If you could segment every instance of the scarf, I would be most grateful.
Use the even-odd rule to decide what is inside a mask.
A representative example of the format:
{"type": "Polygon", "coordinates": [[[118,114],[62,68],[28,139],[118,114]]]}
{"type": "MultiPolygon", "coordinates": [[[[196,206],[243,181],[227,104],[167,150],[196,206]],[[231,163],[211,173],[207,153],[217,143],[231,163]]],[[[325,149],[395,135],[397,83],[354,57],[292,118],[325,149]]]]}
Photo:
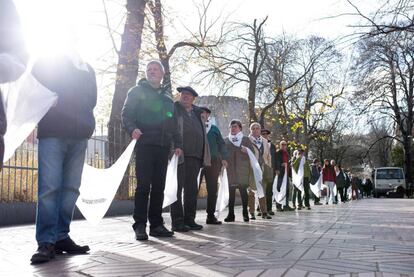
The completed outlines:
{"type": "Polygon", "coordinates": [[[234,146],[239,147],[241,146],[242,139],[243,137],[243,133],[241,132],[237,133],[239,134],[233,135],[230,133],[229,132],[228,138],[229,140],[234,146]]]}
{"type": "Polygon", "coordinates": [[[208,134],[212,126],[211,122],[210,121],[206,121],[208,122],[205,122],[206,130],[206,134],[208,134]]]}
{"type": "Polygon", "coordinates": [[[255,136],[250,135],[249,136],[252,141],[256,146],[259,150],[260,150],[263,144],[263,141],[261,136],[260,136],[257,138],[253,137],[255,136]]]}

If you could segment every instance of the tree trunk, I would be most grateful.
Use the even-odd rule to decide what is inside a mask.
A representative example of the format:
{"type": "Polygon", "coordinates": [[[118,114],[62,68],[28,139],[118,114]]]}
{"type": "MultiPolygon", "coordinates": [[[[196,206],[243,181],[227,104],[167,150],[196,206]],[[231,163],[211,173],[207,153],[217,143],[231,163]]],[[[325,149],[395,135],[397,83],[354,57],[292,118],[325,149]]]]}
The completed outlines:
{"type": "Polygon", "coordinates": [[[412,177],[412,148],[411,144],[412,136],[406,136],[408,137],[404,137],[404,157],[405,157],[404,161],[406,180],[406,188],[409,188],[410,184],[411,186],[413,182],[412,177]]]}
{"type": "MultiPolygon", "coordinates": [[[[145,13],[145,7],[148,0],[127,0],[127,16],[122,37],[121,48],[118,54],[118,64],[117,68],[115,90],[112,102],[111,112],[108,127],[109,159],[109,163],[113,164],[123,152],[130,137],[122,130],[121,111],[127,95],[128,90],[136,84],[139,63],[138,62],[141,45],[141,40],[144,23],[145,13]]],[[[128,181],[126,177],[118,190],[118,195],[122,197],[128,197],[128,181]]]]}
{"type": "Polygon", "coordinates": [[[163,25],[162,9],[162,5],[160,0],[154,0],[154,4],[150,6],[153,16],[155,24],[155,29],[154,33],[156,41],[156,46],[160,61],[163,65],[165,70],[165,74],[163,80],[163,85],[167,90],[168,92],[172,93],[171,75],[169,61],[170,57],[167,51],[165,43],[163,25]]]}
{"type": "Polygon", "coordinates": [[[249,123],[255,122],[259,121],[258,120],[255,109],[255,105],[256,89],[256,80],[251,78],[249,84],[248,102],[249,114],[249,123]]]}

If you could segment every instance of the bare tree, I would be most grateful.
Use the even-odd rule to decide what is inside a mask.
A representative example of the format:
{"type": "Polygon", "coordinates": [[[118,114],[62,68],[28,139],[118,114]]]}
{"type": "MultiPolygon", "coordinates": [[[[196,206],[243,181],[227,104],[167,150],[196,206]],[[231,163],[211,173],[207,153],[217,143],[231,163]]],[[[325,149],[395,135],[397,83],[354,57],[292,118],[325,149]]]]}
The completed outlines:
{"type": "Polygon", "coordinates": [[[226,35],[225,42],[219,47],[211,48],[202,55],[208,63],[207,69],[201,71],[198,75],[205,79],[210,78],[210,80],[216,79],[221,83],[224,93],[242,83],[247,85],[249,114],[249,118],[250,122],[257,121],[256,108],[256,99],[257,83],[259,76],[263,71],[265,62],[267,58],[266,43],[264,32],[264,26],[267,20],[267,17],[260,21],[255,19],[252,24],[242,23],[232,23],[227,27],[229,31],[226,35]]]}
{"type": "Polygon", "coordinates": [[[171,79],[170,60],[178,48],[186,47],[194,51],[200,52],[207,48],[217,47],[221,43],[223,32],[222,27],[219,32],[219,35],[213,38],[210,34],[215,24],[219,21],[220,15],[212,20],[210,22],[208,15],[209,8],[211,8],[212,0],[205,1],[203,0],[200,6],[196,6],[199,18],[198,31],[194,32],[189,29],[189,39],[174,43],[168,51],[166,44],[164,32],[163,8],[161,0],[153,0],[148,2],[153,17],[154,25],[152,29],[155,36],[156,44],[156,48],[160,59],[165,69],[165,73],[163,81],[163,84],[170,93],[172,88],[171,79]]]}
{"type": "Polygon", "coordinates": [[[348,0],[347,1],[354,9],[357,15],[363,19],[363,23],[353,26],[363,29],[368,29],[368,31],[362,31],[362,37],[371,37],[381,35],[387,35],[396,32],[400,32],[404,31],[414,33],[414,3],[410,0],[387,0],[382,2],[380,8],[370,15],[364,14],[352,1],[348,0]]]}
{"type": "Polygon", "coordinates": [[[371,37],[361,40],[358,46],[358,57],[354,69],[355,83],[359,88],[355,95],[355,99],[361,103],[361,112],[366,113],[370,112],[387,116],[393,121],[397,129],[396,134],[393,138],[401,143],[404,147],[405,165],[406,176],[408,183],[412,183],[412,152],[411,150],[414,113],[414,32],[392,32],[386,36],[379,36],[371,37]]]}

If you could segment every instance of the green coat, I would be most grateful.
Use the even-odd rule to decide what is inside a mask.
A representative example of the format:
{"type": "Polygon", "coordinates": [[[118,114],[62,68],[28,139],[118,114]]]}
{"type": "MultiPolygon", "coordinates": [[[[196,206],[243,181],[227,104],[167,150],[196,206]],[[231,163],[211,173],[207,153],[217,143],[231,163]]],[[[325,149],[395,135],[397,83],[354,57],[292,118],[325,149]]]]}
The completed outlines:
{"type": "MultiPolygon", "coordinates": [[[[305,157],[304,170],[304,178],[308,178],[308,180],[310,180],[311,174],[310,169],[310,165],[307,159],[305,157]]],[[[296,158],[294,162],[292,164],[293,169],[294,169],[297,173],[300,165],[300,162],[302,157],[298,157],[300,158],[296,158]]]]}

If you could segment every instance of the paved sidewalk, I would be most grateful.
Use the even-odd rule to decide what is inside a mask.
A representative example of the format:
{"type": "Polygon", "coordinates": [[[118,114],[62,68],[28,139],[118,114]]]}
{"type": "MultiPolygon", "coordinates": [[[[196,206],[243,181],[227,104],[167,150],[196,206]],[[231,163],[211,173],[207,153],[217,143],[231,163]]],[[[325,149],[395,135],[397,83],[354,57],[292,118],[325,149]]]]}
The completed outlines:
{"type": "MultiPolygon", "coordinates": [[[[76,242],[89,244],[92,250],[90,255],[75,256],[61,255],[49,263],[33,266],[29,261],[36,247],[33,225],[20,227],[0,228],[0,276],[191,276],[362,276],[414,276],[414,200],[402,199],[368,199],[332,206],[317,206],[308,211],[277,213],[272,220],[258,220],[247,223],[241,222],[241,210],[236,211],[236,222],[219,226],[205,225],[202,231],[176,234],[173,239],[161,239],[151,238],[146,242],[135,241],[131,225],[133,220],[129,217],[120,217],[104,219],[99,227],[92,227],[84,221],[76,221],[72,223],[72,237],[76,242]]],[[[205,211],[199,211],[197,218],[199,223],[205,222],[205,211]]],[[[169,227],[169,217],[166,213],[164,217],[169,227]]]]}

